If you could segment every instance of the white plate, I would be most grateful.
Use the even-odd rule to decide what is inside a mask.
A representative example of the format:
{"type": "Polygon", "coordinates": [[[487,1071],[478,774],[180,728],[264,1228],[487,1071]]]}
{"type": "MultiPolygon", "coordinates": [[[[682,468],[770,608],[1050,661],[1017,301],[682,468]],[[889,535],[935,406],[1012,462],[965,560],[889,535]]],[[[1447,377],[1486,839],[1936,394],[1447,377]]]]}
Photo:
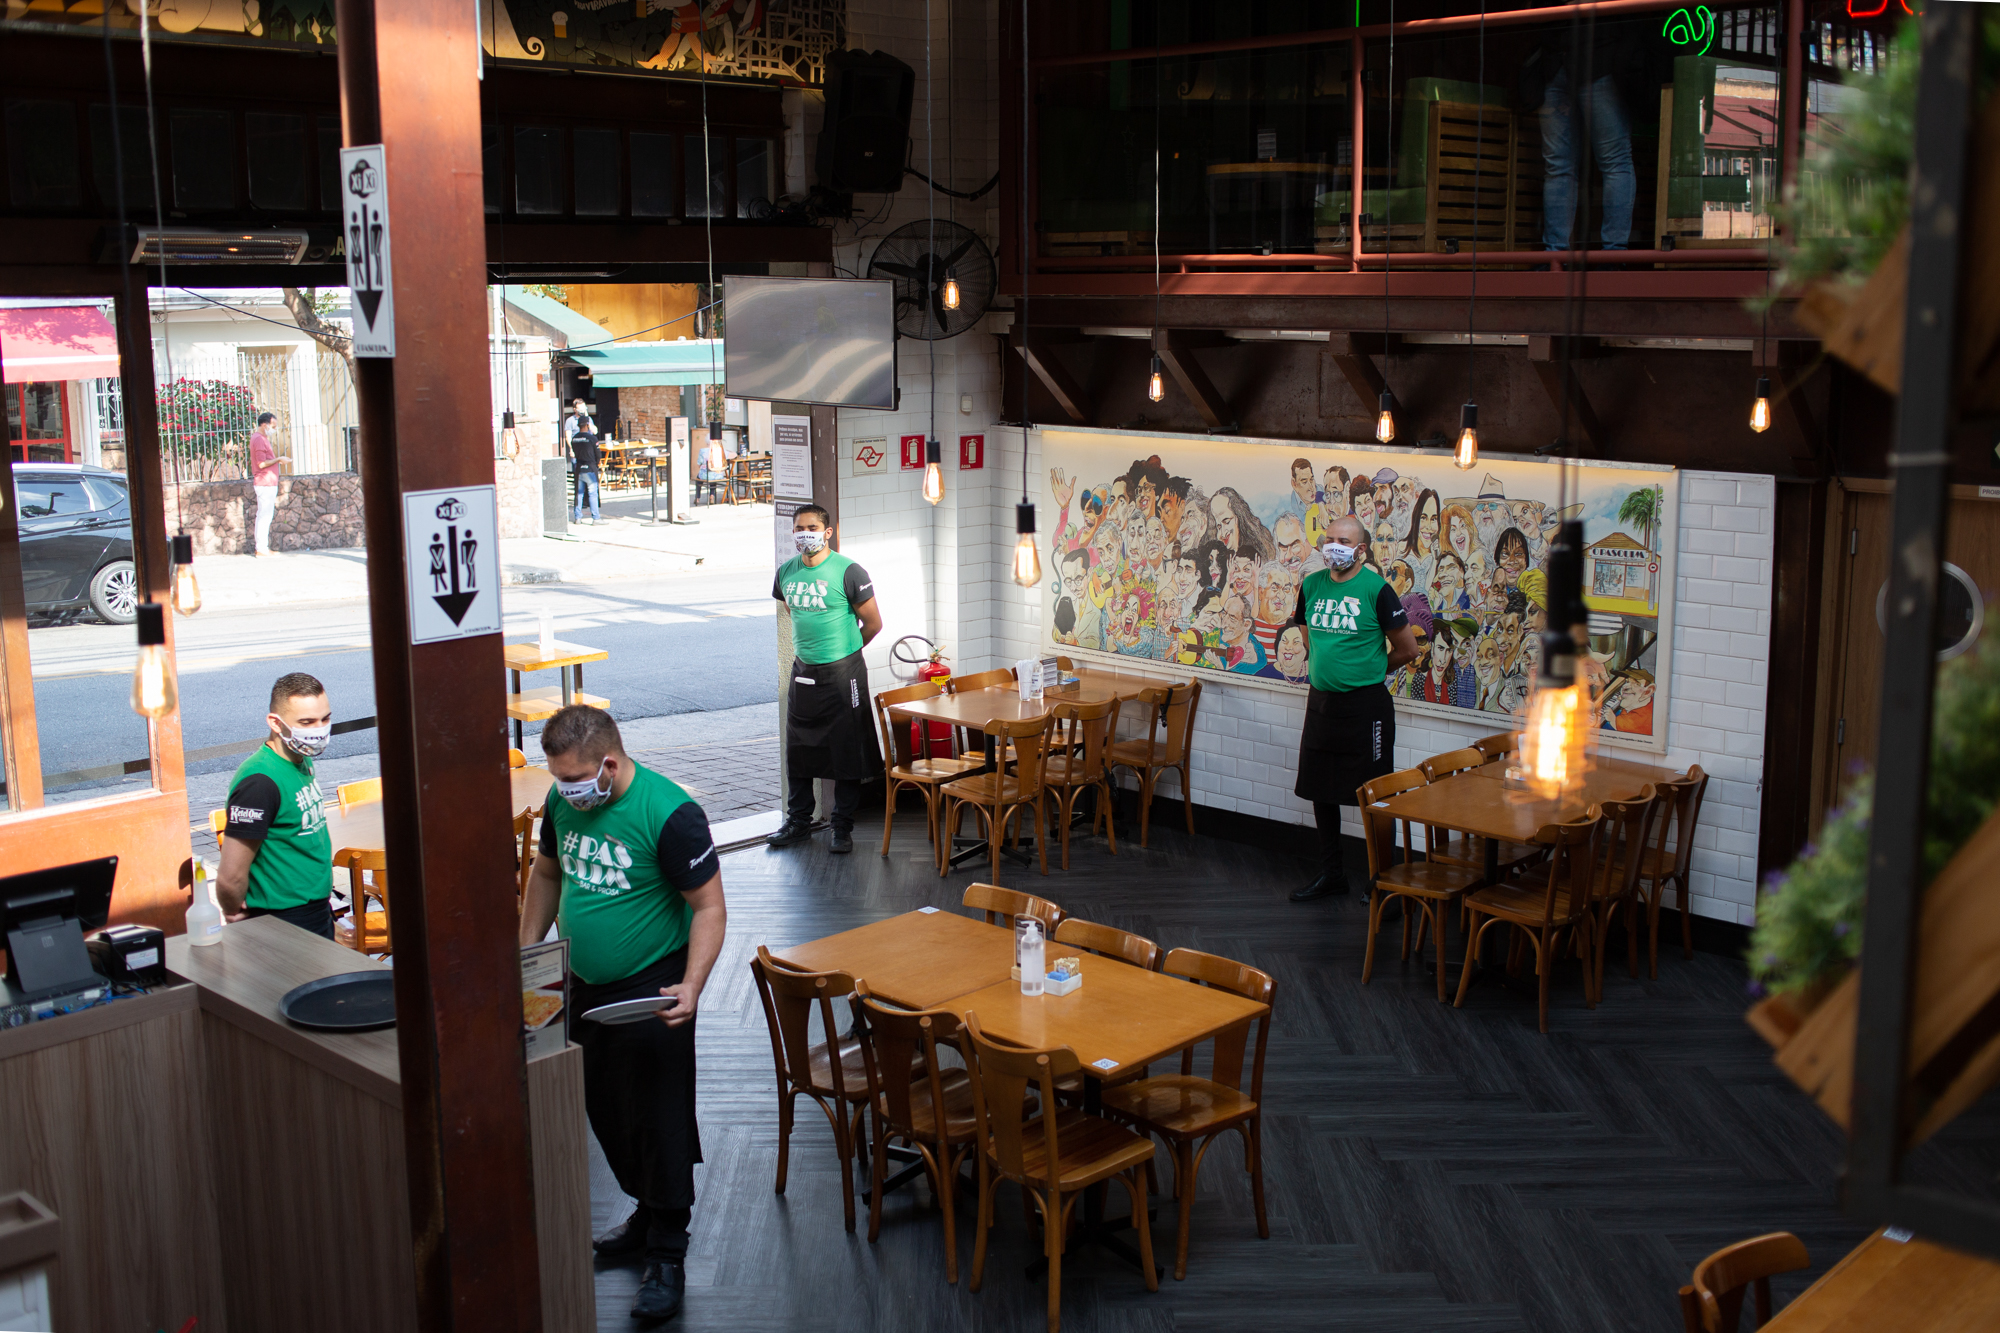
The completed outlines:
{"type": "Polygon", "coordinates": [[[596,1007],[585,1012],[580,1016],[585,1020],[609,1024],[629,1023],[652,1017],[661,1010],[678,1006],[678,997],[664,996],[653,996],[634,999],[596,1007]]]}

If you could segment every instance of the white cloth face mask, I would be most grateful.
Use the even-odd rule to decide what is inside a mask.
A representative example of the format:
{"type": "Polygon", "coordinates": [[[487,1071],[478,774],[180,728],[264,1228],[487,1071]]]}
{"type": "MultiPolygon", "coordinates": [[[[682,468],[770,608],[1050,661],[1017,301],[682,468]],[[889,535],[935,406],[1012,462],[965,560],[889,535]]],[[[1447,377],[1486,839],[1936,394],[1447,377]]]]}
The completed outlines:
{"type": "Polygon", "coordinates": [[[294,726],[286,727],[283,740],[286,747],[301,757],[312,758],[321,755],[329,745],[331,736],[331,722],[316,727],[294,726]]]}
{"type": "Polygon", "coordinates": [[[1321,552],[1331,566],[1336,569],[1344,570],[1352,567],[1358,559],[1360,547],[1334,542],[1328,542],[1321,547],[1321,552]]]}
{"type": "Polygon", "coordinates": [[[605,778],[605,765],[608,760],[608,755],[606,760],[601,760],[599,770],[592,778],[573,782],[557,779],[554,784],[559,794],[574,808],[580,811],[595,808],[609,799],[610,793],[608,789],[600,789],[598,783],[605,778]]]}
{"type": "Polygon", "coordinates": [[[823,549],[826,544],[826,534],[824,530],[803,530],[793,532],[796,549],[803,554],[813,554],[823,549]]]}

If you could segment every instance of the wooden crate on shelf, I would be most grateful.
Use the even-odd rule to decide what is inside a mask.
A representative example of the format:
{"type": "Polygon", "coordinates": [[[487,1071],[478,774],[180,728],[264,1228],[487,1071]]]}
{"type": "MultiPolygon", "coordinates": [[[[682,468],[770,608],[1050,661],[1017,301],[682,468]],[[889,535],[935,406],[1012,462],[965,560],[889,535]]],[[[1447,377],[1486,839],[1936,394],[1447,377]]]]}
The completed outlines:
{"type": "Polygon", "coordinates": [[[1540,248],[1543,165],[1532,113],[1517,114],[1502,106],[1433,102],[1429,109],[1426,204],[1421,249],[1429,253],[1447,252],[1449,242],[1456,241],[1461,250],[1470,250],[1474,241],[1483,249],[1510,250],[1540,248]]]}

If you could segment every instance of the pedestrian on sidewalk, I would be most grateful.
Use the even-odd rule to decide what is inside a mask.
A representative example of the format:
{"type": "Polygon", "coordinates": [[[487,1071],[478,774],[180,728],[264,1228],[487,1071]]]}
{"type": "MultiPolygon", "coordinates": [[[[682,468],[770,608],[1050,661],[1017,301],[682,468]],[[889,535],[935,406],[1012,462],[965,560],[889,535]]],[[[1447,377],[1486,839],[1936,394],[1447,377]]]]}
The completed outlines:
{"type": "Polygon", "coordinates": [[[587,497],[593,523],[601,523],[598,437],[593,419],[588,413],[584,400],[580,397],[573,400],[574,411],[565,421],[564,430],[575,482],[575,501],[571,521],[580,524],[587,497]]]}
{"type": "Polygon", "coordinates": [[[829,512],[817,505],[805,505],[796,512],[793,533],[798,555],[786,563],[774,578],[773,595],[789,607],[795,653],[788,702],[785,735],[788,792],[783,826],[766,840],[772,848],[792,845],[809,838],[814,806],[814,779],[834,780],[831,851],[844,854],[853,850],[852,832],[862,781],[883,772],[862,649],[883,627],[870,576],[858,564],[830,549],[829,512]]]}
{"type": "Polygon", "coordinates": [[[249,440],[256,511],[254,522],[254,555],[261,556],[272,554],[269,539],[277,502],[280,474],[278,456],[269,437],[276,420],[275,413],[265,411],[257,417],[255,430],[249,440]]]}

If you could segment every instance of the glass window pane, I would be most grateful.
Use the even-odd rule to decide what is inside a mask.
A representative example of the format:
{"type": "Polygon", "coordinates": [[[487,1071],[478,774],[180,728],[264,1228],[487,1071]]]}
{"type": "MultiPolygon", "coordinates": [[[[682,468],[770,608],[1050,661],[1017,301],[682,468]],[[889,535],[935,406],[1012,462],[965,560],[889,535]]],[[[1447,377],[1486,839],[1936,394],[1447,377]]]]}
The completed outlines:
{"type": "Polygon", "coordinates": [[[674,217],[679,211],[678,179],[674,170],[674,144],[676,135],[634,132],[629,138],[632,176],[632,212],[635,217],[674,217]]]}
{"type": "Polygon", "coordinates": [[[176,208],[210,210],[232,208],[236,202],[234,186],[234,125],[229,112],[175,109],[171,115],[173,201],[176,208]]]}
{"type": "Polygon", "coordinates": [[[736,143],[736,216],[740,218],[765,217],[770,215],[770,205],[776,193],[773,182],[775,162],[774,144],[768,139],[738,138],[736,143]]]}
{"type": "Polygon", "coordinates": [[[317,121],[317,153],[319,184],[319,209],[324,212],[338,212],[340,205],[339,153],[342,142],[342,133],[339,119],[332,117],[319,117],[317,121]]]}
{"type": "Polygon", "coordinates": [[[1859,105],[1859,91],[1851,82],[1885,74],[1899,54],[1893,42],[1900,11],[1893,8],[1874,18],[1859,20],[1849,17],[1844,3],[1820,0],[1809,7],[1803,35],[1805,66],[1805,138],[1808,148],[1798,175],[1798,198],[1806,213],[1801,228],[1809,236],[1853,235],[1853,218],[1865,215],[1873,181],[1825,179],[1815,160],[1812,145],[1837,141],[1852,131],[1850,119],[1859,105]]]}
{"type": "Polygon", "coordinates": [[[561,214],[564,210],[562,167],[562,129],[524,126],[515,129],[515,162],[516,212],[522,214],[561,214]]]}
{"type": "Polygon", "coordinates": [[[19,208],[76,208],[82,203],[75,111],[71,102],[11,99],[6,103],[5,118],[11,201],[19,208]]]}
{"type": "Polygon", "coordinates": [[[727,138],[709,137],[705,154],[702,136],[691,135],[684,137],[686,193],[686,215],[690,217],[724,217],[725,212],[730,171],[727,138]]]}
{"type": "Polygon", "coordinates": [[[580,216],[618,216],[621,211],[620,133],[614,129],[577,129],[574,133],[576,213],[580,216]]]}
{"type": "Polygon", "coordinates": [[[489,214],[498,214],[502,211],[503,197],[502,145],[502,127],[486,123],[482,127],[482,156],[484,211],[489,214]]]}
{"type": "Polygon", "coordinates": [[[255,207],[294,213],[306,209],[307,163],[304,116],[253,112],[246,115],[247,149],[250,200],[255,207]]]}
{"type": "MultiPolygon", "coordinates": [[[[117,118],[118,146],[122,152],[124,200],[128,217],[151,209],[153,179],[145,108],[121,104],[117,118]]],[[[114,151],[113,120],[109,104],[94,104],[89,110],[93,181],[101,208],[115,211],[118,204],[116,167],[121,154],[114,151]]]]}
{"type": "Polygon", "coordinates": [[[86,475],[84,481],[90,502],[90,508],[94,511],[106,511],[114,509],[127,502],[126,489],[119,479],[96,475],[86,475]]]}

